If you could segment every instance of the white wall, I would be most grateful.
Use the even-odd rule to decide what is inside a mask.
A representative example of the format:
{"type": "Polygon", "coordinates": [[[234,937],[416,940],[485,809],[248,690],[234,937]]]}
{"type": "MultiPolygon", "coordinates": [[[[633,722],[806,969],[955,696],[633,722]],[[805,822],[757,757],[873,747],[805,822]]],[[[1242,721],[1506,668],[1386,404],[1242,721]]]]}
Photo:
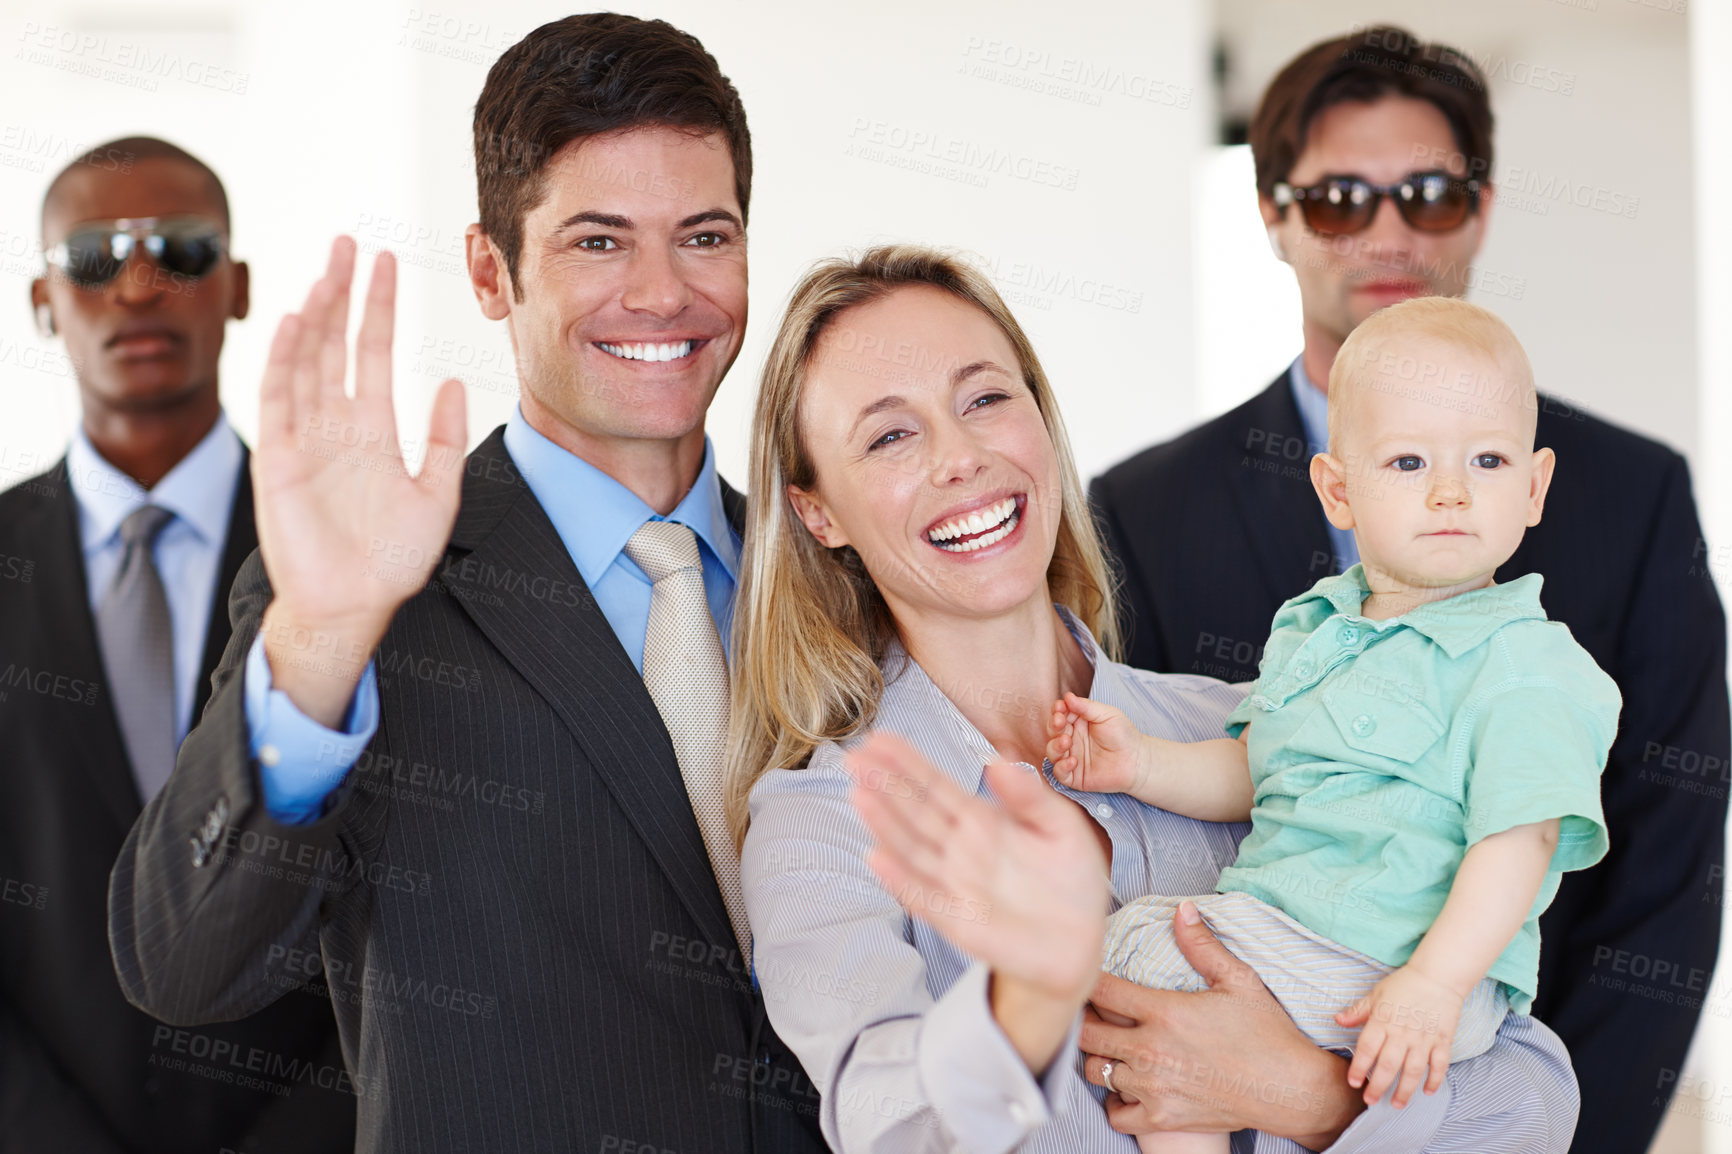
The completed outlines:
{"type": "MultiPolygon", "coordinates": [[[[817,257],[891,238],[963,247],[984,257],[1028,328],[1061,394],[1082,467],[1089,474],[1192,419],[1191,172],[1211,133],[1207,11],[1203,0],[1101,4],[1087,21],[1066,10],[1024,14],[983,0],[823,5],[784,0],[674,0],[633,9],[666,18],[700,37],[743,92],[753,132],[757,167],[750,229],[753,323],[710,419],[725,473],[743,477],[750,398],[779,311],[798,272],[817,257]]],[[[572,6],[525,2],[214,4],[193,9],[168,2],[102,10],[30,0],[1,16],[0,125],[0,435],[4,452],[48,463],[76,420],[76,399],[60,358],[34,369],[46,349],[32,332],[26,297],[40,196],[53,172],[82,146],[135,131],[165,136],[200,154],[226,179],[235,211],[235,252],[253,263],[254,317],[232,328],[223,363],[224,399],[245,436],[253,431],[257,376],[275,319],[298,304],[337,231],[395,249],[405,266],[396,363],[402,435],[418,438],[437,381],[454,374],[469,382],[472,442],[505,418],[516,392],[504,330],[481,319],[462,274],[461,231],[476,215],[469,132],[473,105],[492,59],[529,29],[572,6]],[[185,79],[186,65],[140,67],[140,47],[220,65],[245,78],[243,93],[204,90],[185,79]],[[73,72],[87,63],[110,77],[73,72]]]]}
{"type": "MultiPolygon", "coordinates": [[[[1265,256],[1249,190],[1216,155],[1209,57],[1217,21],[1235,61],[1228,103],[1247,109],[1273,70],[1300,47],[1357,23],[1386,18],[1465,47],[1492,72],[1504,196],[1480,267],[1522,294],[1478,296],[1516,324],[1547,387],[1691,452],[1698,441],[1688,20],[1661,0],[1468,0],[1445,7],[1411,0],[1181,0],[1104,2],[1035,14],[978,0],[839,6],[780,0],[678,0],[643,9],[699,34],[745,93],[758,163],[752,230],[754,322],[710,424],[729,475],[743,475],[747,412],[761,358],[789,285],[811,259],[881,239],[916,239],[967,248],[985,257],[1032,334],[1061,393],[1085,474],[1259,389],[1299,343],[1287,272],[1265,256]],[[993,155],[1042,166],[1073,188],[1053,187],[977,161],[993,155]],[[1635,208],[1632,218],[1570,203],[1597,194],[1635,208]]],[[[41,193],[54,171],[83,146],[134,131],[167,136],[205,156],[227,180],[235,208],[235,249],[254,264],[254,317],[229,329],[224,397],[244,434],[252,431],[257,374],[274,320],[297,305],[337,231],[395,248],[406,264],[397,361],[404,433],[417,436],[436,381],[455,374],[471,383],[472,440],[505,417],[516,391],[502,330],[479,317],[462,276],[461,230],[475,215],[468,121],[488,64],[527,29],[569,9],[521,0],[427,4],[164,2],[117,8],[22,0],[0,21],[0,485],[54,458],[77,416],[66,361],[33,333],[26,301],[41,193]]]]}

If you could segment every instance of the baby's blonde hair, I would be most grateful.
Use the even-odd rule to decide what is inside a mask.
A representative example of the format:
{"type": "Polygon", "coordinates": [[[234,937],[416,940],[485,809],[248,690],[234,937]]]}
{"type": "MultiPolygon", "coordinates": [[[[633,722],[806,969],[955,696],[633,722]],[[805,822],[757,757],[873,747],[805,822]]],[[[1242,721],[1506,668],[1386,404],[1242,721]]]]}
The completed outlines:
{"type": "Polygon", "coordinates": [[[1328,430],[1330,454],[1339,455],[1342,431],[1354,397],[1370,384],[1390,378],[1389,385],[1461,392],[1462,377],[1450,381],[1441,364],[1431,365],[1411,357],[1387,360],[1393,348],[1413,339],[1430,339],[1455,349],[1482,356],[1497,366],[1502,378],[1491,382],[1466,380],[1467,388],[1494,388],[1498,399],[1515,401],[1527,417],[1527,432],[1531,439],[1537,417],[1537,397],[1531,364],[1511,328],[1493,312],[1455,297],[1428,296],[1409,299],[1378,311],[1359,325],[1349,336],[1337,354],[1328,381],[1328,430]]]}

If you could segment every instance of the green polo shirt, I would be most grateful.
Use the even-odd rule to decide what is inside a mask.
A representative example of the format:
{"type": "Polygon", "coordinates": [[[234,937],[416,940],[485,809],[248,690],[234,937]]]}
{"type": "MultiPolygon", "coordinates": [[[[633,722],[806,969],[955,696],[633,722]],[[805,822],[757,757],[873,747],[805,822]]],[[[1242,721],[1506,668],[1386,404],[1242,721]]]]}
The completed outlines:
{"type": "Polygon", "coordinates": [[[1319,934],[1391,966],[1404,965],[1441,911],[1466,848],[1497,831],[1559,817],[1559,845],[1524,926],[1489,971],[1508,988],[1512,1008],[1527,1013],[1537,985],[1540,914],[1555,897],[1562,871],[1589,867],[1608,850],[1598,787],[1622,704],[1617,687],[1560,623],[1548,621],[1539,601],[1542,579],[1537,573],[1421,606],[1399,617],[1376,622],[1359,615],[1368,589],[1360,565],[1285,603],[1276,614],[1256,684],[1225,724],[1234,737],[1249,723],[1248,754],[1255,792],[1251,831],[1217,889],[1246,892],[1281,909],[1319,934]]]}

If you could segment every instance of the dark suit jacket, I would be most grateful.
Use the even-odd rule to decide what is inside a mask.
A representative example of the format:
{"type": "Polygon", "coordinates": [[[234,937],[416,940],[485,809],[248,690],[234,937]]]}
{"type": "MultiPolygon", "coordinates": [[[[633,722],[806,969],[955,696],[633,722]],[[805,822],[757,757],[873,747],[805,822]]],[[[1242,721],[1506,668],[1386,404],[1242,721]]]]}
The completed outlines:
{"type": "MultiPolygon", "coordinates": [[[[270,818],[250,754],[240,672],[272,593],[257,553],[245,564],[232,592],[233,634],[206,717],[186,742],[169,784],[137,822],[116,865],[111,890],[111,934],[124,989],[136,1003],[172,1021],[198,1024],[256,1010],[308,979],[331,987],[349,1066],[361,1088],[358,1150],[406,1152],[667,1150],[687,1154],[821,1151],[815,1090],[771,1030],[739,956],[664,724],[643,682],[495,431],[469,458],[454,536],[428,586],[399,610],[375,655],[380,677],[381,726],[318,822],[291,828],[270,818]]],[[[743,499],[724,488],[730,517],[740,518],[743,499]]],[[[318,639],[305,638],[306,659],[322,660],[318,639]]]]}
{"type": "MultiPolygon", "coordinates": [[[[329,1002],[303,994],[241,1023],[178,1033],[129,1005],[117,984],[107,936],[107,875],[141,806],[106,686],[88,595],[75,498],[64,463],[0,495],[0,1151],[183,1151],[214,1154],[223,1146],[255,1152],[338,1151],[353,1148],[354,1096],[317,1085],[335,1082],[343,1067],[329,1002]],[[239,1073],[257,1076],[288,1094],[235,1084],[239,1073]],[[235,1068],[234,1061],[277,1067],[278,1074],[235,1068]],[[291,1064],[316,1073],[306,1080],[281,1074],[291,1064]]],[[[225,592],[244,558],[256,548],[250,482],[243,462],[212,609],[194,717],[208,694],[208,679],[229,638],[225,592]]]]}
{"type": "MultiPolygon", "coordinates": [[[[1542,604],[1617,682],[1624,698],[1619,730],[1601,786],[1612,846],[1606,859],[1588,871],[1568,874],[1542,922],[1542,954],[1535,1014],[1554,1029],[1572,1053],[1583,1094],[1576,1150],[1641,1154],[1659,1124],[1664,1100],[1683,1061],[1717,955],[1728,780],[1729,731],[1724,616],[1711,578],[1684,460],[1666,447],[1542,395],[1535,443],[1555,449],[1558,463],[1542,521],[1495,576],[1505,582],[1532,571],[1543,575],[1542,604]]],[[[1325,521],[1308,477],[1309,449],[1286,375],[1229,413],[1118,465],[1093,482],[1090,495],[1123,571],[1130,665],[1238,680],[1254,678],[1275,609],[1336,569],[1325,521]]]]}

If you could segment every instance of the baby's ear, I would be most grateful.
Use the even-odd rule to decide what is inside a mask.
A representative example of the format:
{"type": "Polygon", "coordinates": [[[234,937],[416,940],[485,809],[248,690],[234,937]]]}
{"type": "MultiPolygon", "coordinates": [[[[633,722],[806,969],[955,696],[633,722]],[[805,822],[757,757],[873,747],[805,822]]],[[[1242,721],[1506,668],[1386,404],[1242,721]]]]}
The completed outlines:
{"type": "Polygon", "coordinates": [[[1526,525],[1531,527],[1539,523],[1542,516],[1544,504],[1555,469],[1556,459],[1554,451],[1550,448],[1540,448],[1535,450],[1532,461],[1532,474],[1530,484],[1530,506],[1526,525]]]}
{"type": "Polygon", "coordinates": [[[1345,481],[1346,468],[1339,459],[1328,453],[1320,453],[1313,456],[1310,464],[1309,475],[1326,517],[1335,528],[1342,530],[1354,529],[1353,513],[1348,503],[1345,481]]]}

